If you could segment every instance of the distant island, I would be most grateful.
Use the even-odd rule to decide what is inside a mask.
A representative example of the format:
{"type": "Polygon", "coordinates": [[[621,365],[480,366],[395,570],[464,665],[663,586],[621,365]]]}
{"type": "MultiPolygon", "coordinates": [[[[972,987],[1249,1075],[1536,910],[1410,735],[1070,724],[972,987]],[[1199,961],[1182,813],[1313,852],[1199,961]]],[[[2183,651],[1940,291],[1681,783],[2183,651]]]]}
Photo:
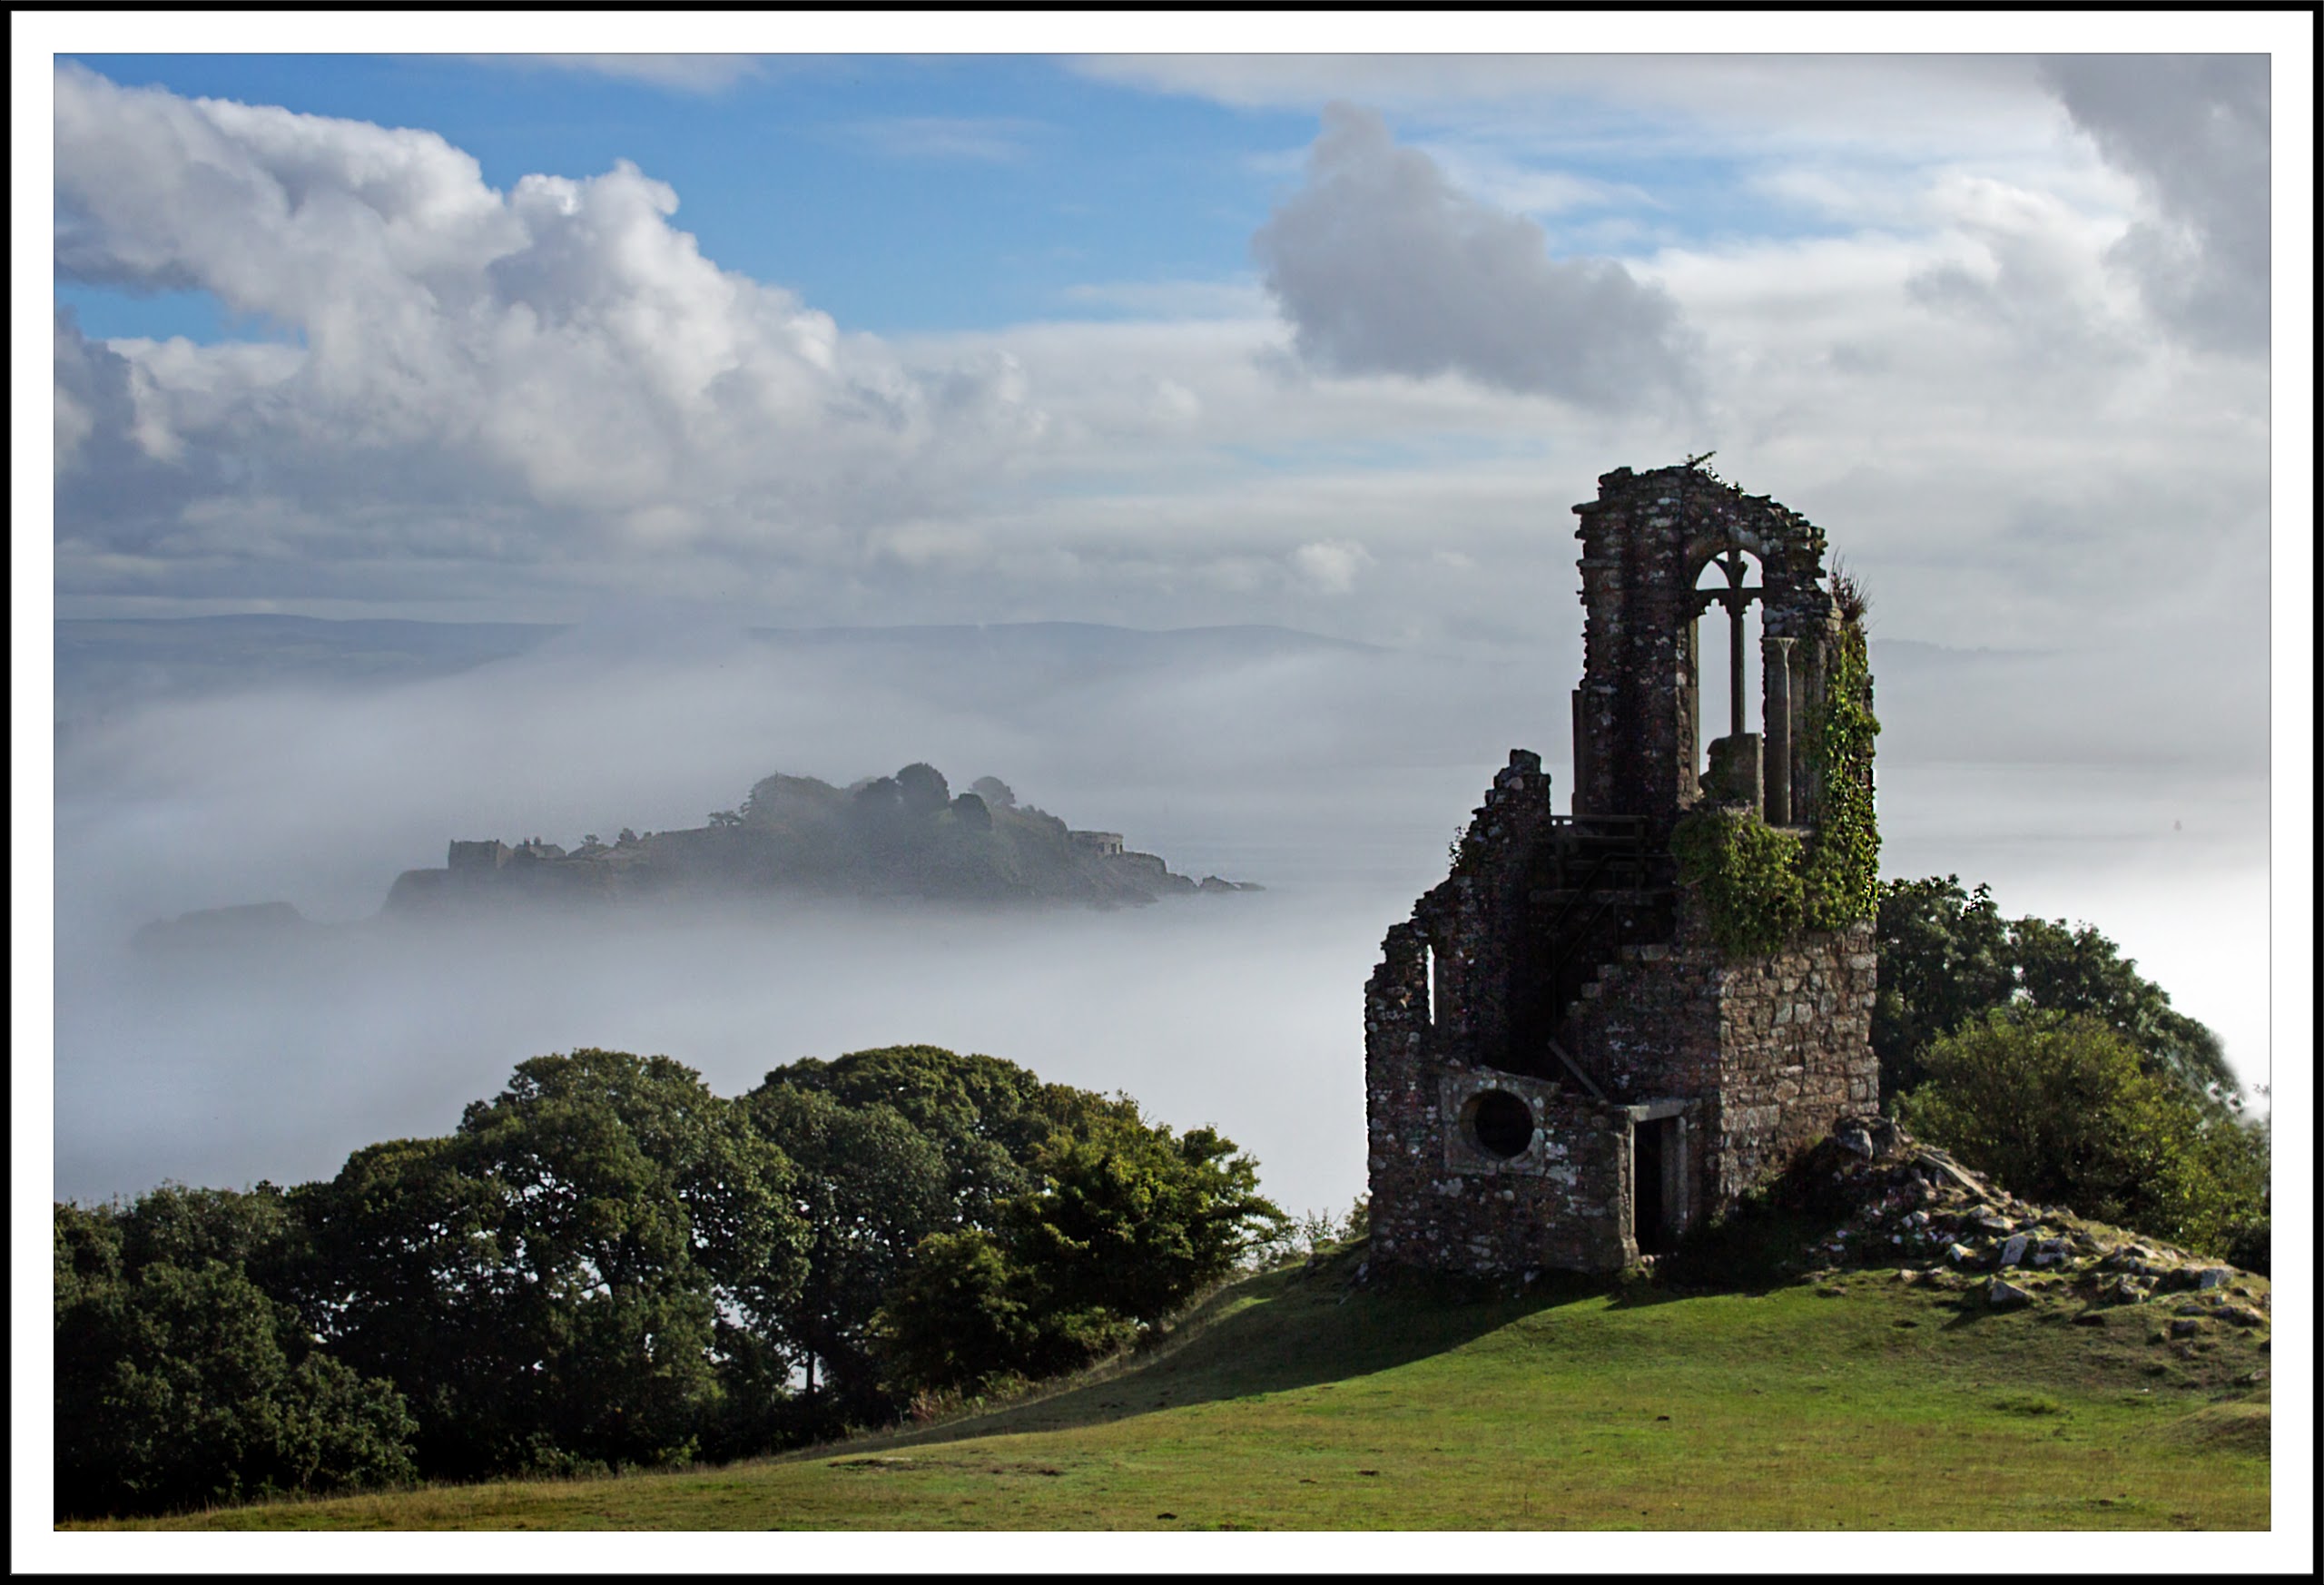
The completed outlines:
{"type": "MultiPolygon", "coordinates": [[[[935,766],[919,762],[842,789],[815,778],[774,773],[755,783],[738,808],[713,812],[704,826],[643,833],[623,828],[609,843],[593,832],[570,849],[537,838],[452,840],[444,867],[407,870],[392,884],[382,912],[389,917],[424,917],[521,901],[577,905],[683,895],[787,895],[990,904],[1140,906],[1174,895],[1260,891],[1256,883],[1177,873],[1158,855],[1128,850],[1121,832],[1070,829],[1062,819],[1019,801],[1006,783],[987,775],[957,795],[935,766]]],[[[212,942],[310,926],[289,903],[273,902],[202,911],[143,927],[137,943],[148,947],[212,942]]]]}

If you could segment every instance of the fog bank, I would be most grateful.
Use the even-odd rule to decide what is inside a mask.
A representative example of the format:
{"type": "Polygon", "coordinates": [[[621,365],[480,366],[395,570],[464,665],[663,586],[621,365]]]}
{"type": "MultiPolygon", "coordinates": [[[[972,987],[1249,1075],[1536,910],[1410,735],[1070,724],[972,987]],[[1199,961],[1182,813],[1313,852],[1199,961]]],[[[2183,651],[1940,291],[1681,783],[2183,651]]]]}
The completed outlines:
{"type": "MultiPolygon", "coordinates": [[[[1162,635],[1063,626],[809,643],[708,630],[568,634],[467,671],[366,685],[279,684],[127,705],[60,741],[56,783],[55,1193],[82,1199],[137,1191],[166,1177],[226,1186],[327,1176],[360,1144],[447,1130],[527,1057],[586,1044],[671,1054],[731,1095],[795,1058],[912,1040],[992,1053],[1060,1081],[1132,1094],[1172,1125],[1216,1124],[1261,1159],[1266,1188],[1290,1208],[1342,1207],[1364,1185],[1361,991],[1384,932],[1444,870],[1446,846],[1512,746],[1535,748],[1564,788],[1570,645],[1431,657],[1241,629],[1162,635]],[[971,913],[822,905],[511,919],[414,930],[367,925],[400,869],[442,864],[446,841],[696,826],[773,771],[845,783],[930,760],[959,787],[989,773],[1073,825],[1115,831],[1184,873],[1256,881],[1270,890],[1108,912],[971,913]],[[156,960],[125,948],[139,924],[195,909],[278,900],[344,926],[293,950],[226,950],[156,960]]],[[[2092,920],[2225,1041],[2240,1073],[2265,1077],[2265,754],[2135,763],[2044,757],[2029,721],[2049,658],[1967,656],[1923,645],[1881,676],[1883,871],[1990,881],[2004,910],[2092,920]]]]}

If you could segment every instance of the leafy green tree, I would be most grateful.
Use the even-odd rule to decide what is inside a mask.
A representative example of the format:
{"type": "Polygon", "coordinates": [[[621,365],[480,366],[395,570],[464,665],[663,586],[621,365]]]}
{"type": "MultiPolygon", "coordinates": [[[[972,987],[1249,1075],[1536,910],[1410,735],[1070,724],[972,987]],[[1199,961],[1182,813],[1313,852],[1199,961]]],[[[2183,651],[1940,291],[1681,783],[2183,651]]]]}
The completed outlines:
{"type": "Polygon", "coordinates": [[[501,1097],[470,1106],[453,1137],[370,1147],[309,1197],[321,1261],[310,1307],[342,1356],[403,1383],[422,1410],[424,1458],[430,1473],[463,1476],[517,1470],[669,1463],[694,1456],[700,1427],[720,1416],[720,1307],[748,1320],[785,1303],[803,1273],[806,1230],[792,1200],[789,1165],[731,1102],[713,1096],[692,1070],[666,1058],[585,1049],[522,1064],[501,1097]]]}
{"type": "Polygon", "coordinates": [[[1012,1207],[1013,1252],[1036,1277],[1047,1302],[1067,1311],[1099,1308],[1149,1324],[1157,1322],[1204,1286],[1229,1274],[1245,1250],[1286,1224],[1285,1213],[1257,1192],[1256,1165],[1214,1128],[1195,1128],[1183,1135],[1134,1118],[1109,1117],[1088,1134],[1054,1136],[1039,1158],[1044,1186],[1012,1207]]]}
{"type": "Polygon", "coordinates": [[[2062,920],[2002,918],[1985,885],[1965,893],[1957,876],[1886,882],[1878,907],[1879,979],[1871,1039],[1881,1063],[1883,1095],[1898,1098],[1922,1081],[1929,1043],[1994,1009],[2020,1006],[2063,1013],[2085,1012],[2100,1018],[2136,1047],[2149,1069],[2180,1085],[2204,1108],[2224,1115],[2241,1109],[2242,1098],[2216,1035],[2201,1022],[2173,1009],[2166,991],[2137,973],[2135,960],[2122,958],[2116,944],[2088,924],[2071,929],[2062,920]]]}
{"type": "Polygon", "coordinates": [[[2171,1008],[2168,992],[2136,972],[2136,960],[2122,958],[2116,944],[2086,923],[2070,930],[2064,921],[2025,917],[2012,923],[2010,933],[2019,995],[2033,1007],[2062,1012],[2086,1012],[2100,1018],[2138,1048],[2151,1071],[2158,1070],[2216,1109],[2240,1110],[2243,1100],[2217,1035],[2207,1027],[2171,1008]]]}
{"type": "Polygon", "coordinates": [[[1870,1039],[1880,1061],[1882,1094],[1895,1098],[1914,1088],[1925,1077],[1923,1058],[1930,1042],[1992,1008],[2008,1004],[2014,990],[2014,979],[2007,931],[1984,884],[1965,893],[1956,874],[1941,878],[1889,881],[1882,886],[1876,924],[1880,960],[1870,1039]]]}
{"type": "Polygon", "coordinates": [[[911,1262],[921,1240],[953,1225],[956,1213],[944,1157],[936,1145],[884,1101],[856,1108],[819,1090],[774,1085],[757,1091],[745,1103],[752,1123],[793,1164],[793,1191],[808,1231],[805,1275],[787,1295],[769,1306],[770,1337],[780,1339],[803,1371],[809,1401],[803,1416],[820,1423],[862,1423],[887,1407],[869,1346],[872,1317],[911,1262]]]}
{"type": "Polygon", "coordinates": [[[931,1236],[919,1245],[908,1268],[891,1286],[876,1318],[872,1339],[886,1385],[896,1393],[950,1389],[966,1393],[981,1392],[1005,1378],[1025,1374],[1038,1353],[1041,1326],[1022,1269],[1011,1265],[995,1236],[981,1228],[962,1228],[931,1236]]]}
{"type": "Polygon", "coordinates": [[[1915,1134],[1949,1149],[2028,1200],[2066,1206],[2088,1216],[2149,1233],[2205,1254],[2223,1254],[2236,1229],[2264,1208],[2268,1168],[2265,1141],[2236,1120],[2209,1112],[2175,1080],[2151,1073],[2135,1046],[2098,1016],[2024,1008],[1994,1010],[1932,1043],[1925,1056],[1927,1080],[1902,1099],[1900,1117],[1915,1134]]]}
{"type": "Polygon", "coordinates": [[[1118,1101],[1083,1114],[1078,1128],[1055,1131],[1036,1154],[1039,1186],[1007,1201],[995,1228],[966,1227],[924,1239],[873,1323],[872,1347],[891,1393],[976,1392],[1010,1377],[1037,1378],[1074,1367],[1126,1344],[1234,1268],[1245,1252],[1275,1236],[1288,1219],[1256,1191],[1256,1166],[1214,1129],[1198,1127],[1182,1137],[1138,1118],[1134,1105],[1118,1101]]]}
{"type": "Polygon", "coordinates": [[[539,1118],[566,1108],[602,1110],[655,1167],[657,1185],[675,1197],[686,1226],[688,1250],[723,1303],[739,1302],[745,1293],[779,1298],[803,1277],[807,1230],[793,1205],[792,1165],[756,1128],[743,1104],[712,1094],[696,1071],[669,1058],[581,1048],[569,1055],[536,1058],[518,1066],[504,1093],[488,1106],[474,1102],[463,1116],[462,1133],[473,1134],[505,1117],[539,1118]]]}
{"type": "Polygon", "coordinates": [[[502,1251],[504,1237],[513,1236],[501,1193],[456,1137],[387,1141],[356,1150],[333,1179],[293,1191],[313,1232],[317,1259],[300,1281],[300,1306],[308,1323],[339,1358],[398,1383],[421,1423],[416,1449],[422,1468],[435,1478],[470,1479],[527,1466],[527,1408],[535,1362],[503,1314],[517,1279],[502,1251]]]}
{"type": "Polygon", "coordinates": [[[119,1283],[123,1261],[122,1240],[116,1216],[108,1208],[85,1208],[65,1201],[54,1206],[54,1306],[60,1324],[63,1314],[84,1297],[119,1283]]]}
{"type": "Polygon", "coordinates": [[[970,1226],[993,1226],[1001,1203],[1038,1186],[1033,1167],[1039,1150],[1054,1132],[1088,1129],[1103,1117],[1137,1115],[1134,1103],[1045,1081],[1019,1065],[981,1054],[960,1054],[934,1046],[911,1045],[865,1049],[833,1059],[805,1058],[768,1073],[759,1093],[777,1088],[813,1090],[855,1108],[877,1104],[891,1107],[940,1150],[957,1217],[970,1226]]]}
{"type": "Polygon", "coordinates": [[[410,1481],[414,1423],[389,1383],[365,1377],[314,1348],[290,1307],[271,1298],[236,1265],[201,1249],[233,1246],[251,1229],[232,1214],[262,1196],[203,1196],[171,1187],[122,1210],[55,1207],[55,1497],[60,1514],[151,1512],[292,1492],[321,1492],[410,1481]],[[203,1207],[226,1212],[205,1227],[198,1215],[203,1207]],[[181,1236],[175,1242],[150,1237],[156,1226],[181,1236]]]}

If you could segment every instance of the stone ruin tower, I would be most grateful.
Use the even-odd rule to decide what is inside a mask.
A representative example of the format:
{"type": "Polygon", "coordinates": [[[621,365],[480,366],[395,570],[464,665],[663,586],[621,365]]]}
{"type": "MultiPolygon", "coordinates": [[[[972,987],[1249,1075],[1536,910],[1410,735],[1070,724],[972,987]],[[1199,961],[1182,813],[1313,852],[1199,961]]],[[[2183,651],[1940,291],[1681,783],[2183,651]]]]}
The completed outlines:
{"type": "MultiPolygon", "coordinates": [[[[1795,931],[1768,951],[1738,956],[1721,950],[1701,887],[1682,882],[1671,835],[1689,815],[1716,808],[1816,842],[1834,798],[1817,734],[1827,686],[1850,634],[1822,566],[1823,534],[1802,517],[1689,466],[1601,476],[1598,500],[1577,506],[1587,659],[1572,704],[1575,786],[1569,813],[1556,813],[1538,754],[1514,750],[1461,840],[1450,875],[1389,930],[1364,1002],[1373,1255],[1386,1264],[1492,1275],[1545,1268],[1609,1271],[1656,1254],[1824,1136],[1837,1117],[1876,1108],[1878,1067],[1868,1039],[1877,964],[1870,919],[1795,931]],[[1705,746],[1697,648],[1704,625],[1729,647],[1727,733],[1705,746]],[[1744,695],[1746,606],[1760,603],[1762,684],[1755,724],[1744,695]]],[[[1869,812],[1869,750],[1860,764],[1842,763],[1869,812]]]]}

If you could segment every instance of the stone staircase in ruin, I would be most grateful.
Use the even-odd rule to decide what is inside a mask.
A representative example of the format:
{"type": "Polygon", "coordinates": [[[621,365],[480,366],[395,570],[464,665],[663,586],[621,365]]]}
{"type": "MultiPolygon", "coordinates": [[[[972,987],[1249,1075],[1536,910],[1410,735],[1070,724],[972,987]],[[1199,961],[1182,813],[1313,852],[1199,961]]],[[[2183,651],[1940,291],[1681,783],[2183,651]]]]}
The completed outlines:
{"type": "Polygon", "coordinates": [[[1647,850],[1643,819],[1568,817],[1558,820],[1543,852],[1543,869],[1530,899],[1541,912],[1542,937],[1551,943],[1550,1003],[1554,1011],[1544,1041],[1556,1066],[1603,1101],[1599,1082],[1561,1040],[1577,1009],[1603,997],[1622,977],[1627,967],[1665,958],[1674,929],[1675,881],[1668,856],[1647,850]]]}

